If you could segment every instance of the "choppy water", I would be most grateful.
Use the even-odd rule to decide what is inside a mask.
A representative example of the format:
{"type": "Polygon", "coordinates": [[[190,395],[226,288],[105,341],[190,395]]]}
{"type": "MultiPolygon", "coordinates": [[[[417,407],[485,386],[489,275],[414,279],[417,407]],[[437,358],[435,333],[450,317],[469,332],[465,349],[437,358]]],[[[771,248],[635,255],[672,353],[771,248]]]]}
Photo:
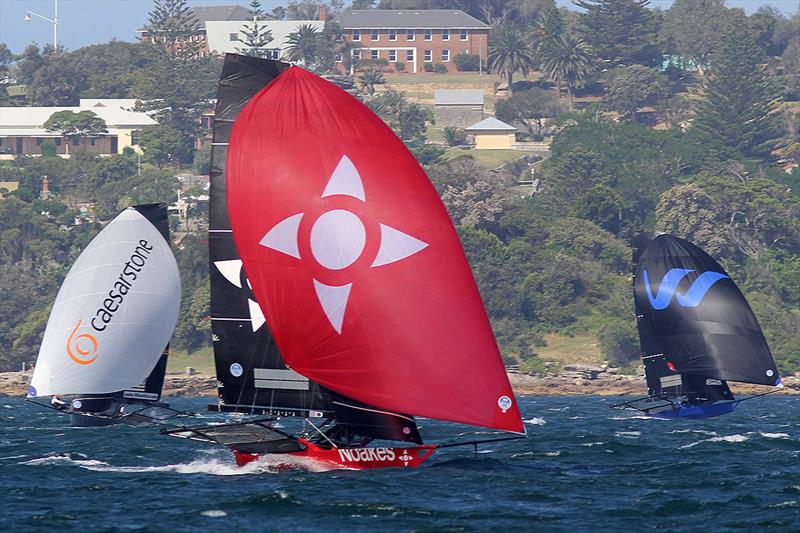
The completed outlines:
{"type": "MultiPolygon", "coordinates": [[[[157,429],[119,426],[93,429],[69,429],[61,416],[14,399],[0,400],[0,531],[158,531],[369,530],[497,530],[504,528],[544,531],[604,530],[796,530],[800,529],[800,397],[761,398],[744,404],[732,415],[703,421],[666,421],[647,419],[608,408],[612,398],[522,398],[524,418],[530,435],[528,439],[484,446],[477,456],[467,449],[440,450],[419,470],[336,471],[323,473],[277,472],[267,463],[238,468],[227,451],[157,435],[157,429]]],[[[421,422],[423,434],[432,442],[448,440],[464,427],[427,420],[421,422]]],[[[205,407],[205,399],[178,399],[172,406],[200,411],[205,407]]]]}

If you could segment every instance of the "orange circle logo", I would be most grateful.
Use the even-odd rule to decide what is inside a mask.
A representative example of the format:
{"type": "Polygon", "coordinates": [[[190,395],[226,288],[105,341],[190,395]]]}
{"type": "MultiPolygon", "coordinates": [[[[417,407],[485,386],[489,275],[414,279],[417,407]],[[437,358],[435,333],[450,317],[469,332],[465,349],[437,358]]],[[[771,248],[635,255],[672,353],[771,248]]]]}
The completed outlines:
{"type": "Polygon", "coordinates": [[[79,335],[75,335],[82,323],[82,320],[79,321],[69,337],[66,346],[69,357],[75,362],[79,364],[89,364],[95,361],[97,357],[98,343],[95,337],[88,333],[83,333],[79,335]]]}

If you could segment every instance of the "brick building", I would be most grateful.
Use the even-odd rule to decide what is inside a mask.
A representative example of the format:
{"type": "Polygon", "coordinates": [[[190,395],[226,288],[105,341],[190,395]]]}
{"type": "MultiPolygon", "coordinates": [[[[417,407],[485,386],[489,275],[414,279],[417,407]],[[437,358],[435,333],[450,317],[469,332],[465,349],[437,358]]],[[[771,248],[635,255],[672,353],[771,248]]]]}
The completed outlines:
{"type": "Polygon", "coordinates": [[[402,63],[406,72],[413,73],[424,72],[424,63],[444,65],[450,73],[457,70],[452,60],[455,55],[462,52],[478,55],[484,66],[487,57],[488,37],[490,26],[459,10],[347,10],[334,20],[343,30],[345,40],[352,42],[354,48],[352,52],[357,59],[388,60],[390,70],[398,70],[398,64],[402,63]]]}

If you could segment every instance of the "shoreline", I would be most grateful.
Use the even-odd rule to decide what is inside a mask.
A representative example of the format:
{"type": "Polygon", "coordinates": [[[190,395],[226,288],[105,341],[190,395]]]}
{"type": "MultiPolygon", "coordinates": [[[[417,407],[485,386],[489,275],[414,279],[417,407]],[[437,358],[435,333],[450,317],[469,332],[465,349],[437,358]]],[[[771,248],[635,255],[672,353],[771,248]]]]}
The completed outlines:
{"type": "MultiPolygon", "coordinates": [[[[608,396],[645,396],[647,392],[643,376],[624,375],[605,372],[572,372],[551,376],[535,376],[509,371],[508,376],[515,393],[521,396],[581,396],[585,395],[608,396]]],[[[165,377],[163,397],[183,396],[199,397],[204,396],[217,397],[217,377],[198,372],[194,374],[176,373],[168,373],[165,377]]],[[[31,378],[31,371],[0,373],[0,397],[24,397],[31,378]]],[[[765,386],[731,383],[731,389],[735,395],[746,395],[762,393],[768,390],[765,386]]],[[[780,394],[800,394],[800,378],[792,376],[783,377],[784,388],[780,394]]]]}

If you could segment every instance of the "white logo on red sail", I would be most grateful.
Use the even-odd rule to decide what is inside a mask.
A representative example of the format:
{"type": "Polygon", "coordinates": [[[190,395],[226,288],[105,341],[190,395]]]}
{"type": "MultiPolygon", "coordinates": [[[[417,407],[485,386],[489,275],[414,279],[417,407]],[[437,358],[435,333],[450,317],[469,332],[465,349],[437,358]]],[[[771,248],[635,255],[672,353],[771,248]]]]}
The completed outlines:
{"type": "MultiPolygon", "coordinates": [[[[215,261],[214,264],[224,278],[239,289],[243,289],[241,281],[241,271],[243,267],[243,263],[241,259],[215,261]]],[[[251,327],[253,332],[257,331],[265,322],[265,318],[259,304],[251,298],[247,298],[248,304],[248,310],[250,317],[251,327]]],[[[249,280],[247,280],[248,285],[249,287],[249,280]]]]}
{"type": "MultiPolygon", "coordinates": [[[[341,270],[350,266],[360,258],[366,246],[366,230],[360,218],[352,212],[341,209],[333,209],[322,214],[313,223],[310,236],[310,246],[313,257],[319,265],[330,270],[341,270]]],[[[428,244],[397,229],[380,223],[380,245],[376,256],[370,266],[379,267],[402,260],[426,248],[428,244]]],[[[344,154],[333,172],[321,194],[321,198],[339,195],[346,195],[367,203],[361,176],[352,161],[344,154]]],[[[331,325],[337,333],[341,334],[347,303],[353,283],[336,286],[323,283],[313,278],[313,286],[321,307],[331,325]]],[[[298,241],[299,225],[305,213],[296,213],[275,224],[259,241],[260,245],[301,260],[298,241]]]]}

